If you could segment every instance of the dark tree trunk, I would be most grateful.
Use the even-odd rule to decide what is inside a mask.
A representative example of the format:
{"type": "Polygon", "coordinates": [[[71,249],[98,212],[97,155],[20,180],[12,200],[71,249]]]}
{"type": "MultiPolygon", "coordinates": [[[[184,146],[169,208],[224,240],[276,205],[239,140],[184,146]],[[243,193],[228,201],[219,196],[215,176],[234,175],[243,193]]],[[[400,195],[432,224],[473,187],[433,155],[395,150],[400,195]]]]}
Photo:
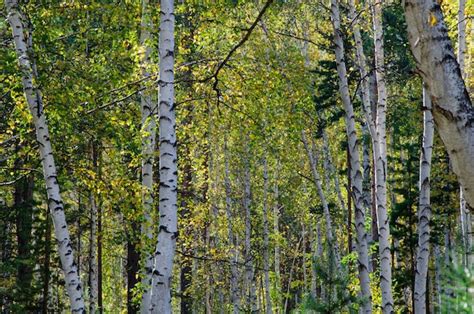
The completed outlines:
{"type": "Polygon", "coordinates": [[[139,312],[139,307],[138,303],[134,303],[133,300],[134,295],[133,290],[139,281],[138,278],[140,256],[137,248],[137,244],[136,237],[133,230],[140,230],[139,224],[133,221],[132,226],[132,230],[128,236],[127,247],[127,264],[126,268],[127,274],[127,313],[134,314],[139,312]]]}
{"type": "Polygon", "coordinates": [[[33,305],[31,295],[32,295],[31,284],[33,276],[33,260],[30,249],[32,226],[34,176],[28,175],[17,182],[15,186],[14,199],[14,206],[16,213],[17,245],[17,259],[18,263],[17,270],[17,293],[16,300],[21,306],[23,311],[27,312],[32,310],[33,305]]]}
{"type": "Polygon", "coordinates": [[[51,219],[48,214],[46,217],[45,246],[45,257],[44,261],[43,280],[43,290],[42,309],[42,313],[44,314],[48,313],[48,303],[49,293],[50,271],[50,265],[51,243],[51,219]]]}

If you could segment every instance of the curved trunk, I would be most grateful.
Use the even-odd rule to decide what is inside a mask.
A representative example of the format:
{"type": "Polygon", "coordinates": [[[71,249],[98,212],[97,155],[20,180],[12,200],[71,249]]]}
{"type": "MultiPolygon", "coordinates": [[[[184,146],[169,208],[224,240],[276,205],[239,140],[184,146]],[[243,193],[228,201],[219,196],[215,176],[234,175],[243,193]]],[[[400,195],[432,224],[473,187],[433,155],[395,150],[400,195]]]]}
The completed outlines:
{"type": "Polygon", "coordinates": [[[330,215],[329,208],[322,186],[320,175],[317,169],[317,162],[314,155],[314,151],[310,148],[304,131],[302,131],[302,140],[309,159],[311,169],[313,177],[314,182],[316,186],[317,192],[321,202],[323,208],[323,212],[326,225],[326,236],[330,246],[334,253],[336,265],[336,267],[340,268],[340,258],[339,249],[334,237],[332,220],[330,215]]]}
{"type": "Polygon", "coordinates": [[[346,132],[348,141],[351,183],[351,187],[352,197],[354,201],[356,231],[357,237],[358,264],[360,285],[361,285],[361,294],[366,300],[362,307],[363,313],[371,313],[372,309],[371,305],[372,301],[370,289],[370,282],[368,270],[368,258],[367,235],[365,228],[365,218],[364,199],[362,193],[362,175],[360,167],[359,148],[358,139],[355,126],[354,110],[350,99],[346,67],[344,59],[344,47],[341,35],[340,19],[339,4],[337,0],[331,0],[331,17],[334,30],[334,34],[336,62],[339,80],[339,89],[345,112],[346,128],[346,132]]]}
{"type": "Polygon", "coordinates": [[[418,240],[414,294],[414,307],[415,313],[426,313],[426,288],[430,250],[430,227],[429,225],[431,216],[430,197],[430,181],[431,161],[434,131],[434,124],[431,112],[431,104],[425,88],[423,94],[424,123],[423,138],[420,161],[420,167],[419,188],[420,194],[419,199],[418,222],[417,230],[418,232],[418,240]]]}
{"type": "Polygon", "coordinates": [[[21,72],[22,79],[22,83],[29,109],[32,115],[36,131],[36,137],[39,144],[39,150],[46,186],[48,201],[48,205],[53,220],[55,236],[58,243],[58,253],[60,257],[62,268],[65,278],[65,286],[70,300],[71,312],[76,313],[82,313],[86,311],[83,298],[82,287],[74,258],[73,250],[64,211],[64,206],[60,192],[59,185],[57,181],[57,174],[54,157],[50,140],[49,131],[42,103],[41,93],[39,89],[33,82],[33,73],[32,62],[29,56],[24,31],[22,17],[19,9],[17,0],[6,0],[5,4],[8,14],[8,21],[11,27],[17,56],[21,72]]]}
{"type": "Polygon", "coordinates": [[[175,126],[176,122],[174,96],[174,31],[175,25],[174,0],[162,0],[160,10],[160,27],[159,50],[160,59],[159,72],[159,139],[160,155],[159,224],[157,241],[154,259],[152,294],[150,309],[150,313],[158,313],[167,314],[171,313],[171,281],[177,234],[177,160],[176,137],[175,126]]]}
{"type": "Polygon", "coordinates": [[[474,207],[474,110],[467,92],[448,32],[439,3],[432,0],[405,0],[404,5],[407,28],[411,49],[419,71],[427,87],[432,103],[432,112],[436,127],[449,155],[453,171],[457,176],[459,182],[462,186],[464,198],[470,206],[474,207]]]}

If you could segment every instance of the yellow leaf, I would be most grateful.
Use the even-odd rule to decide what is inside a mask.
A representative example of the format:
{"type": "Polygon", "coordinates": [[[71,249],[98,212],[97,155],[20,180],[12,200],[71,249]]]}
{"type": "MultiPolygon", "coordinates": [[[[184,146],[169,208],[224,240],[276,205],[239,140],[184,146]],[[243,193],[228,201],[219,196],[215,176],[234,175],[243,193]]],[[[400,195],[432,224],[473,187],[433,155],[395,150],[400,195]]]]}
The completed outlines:
{"type": "Polygon", "coordinates": [[[436,16],[432,13],[430,13],[430,18],[429,23],[431,27],[435,26],[437,22],[437,20],[436,16]]]}

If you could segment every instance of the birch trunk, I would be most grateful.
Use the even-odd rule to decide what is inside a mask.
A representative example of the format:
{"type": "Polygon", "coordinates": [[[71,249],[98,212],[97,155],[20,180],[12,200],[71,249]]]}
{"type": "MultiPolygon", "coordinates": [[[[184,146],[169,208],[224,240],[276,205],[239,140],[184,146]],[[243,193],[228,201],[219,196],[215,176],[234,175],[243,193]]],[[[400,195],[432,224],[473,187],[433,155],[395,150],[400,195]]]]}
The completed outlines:
{"type": "Polygon", "coordinates": [[[231,270],[230,285],[230,294],[231,300],[233,307],[233,314],[239,314],[240,302],[238,279],[239,274],[237,265],[238,259],[237,251],[233,229],[232,199],[231,197],[232,193],[230,177],[230,173],[227,149],[227,141],[224,144],[225,172],[224,182],[225,186],[225,197],[226,213],[228,224],[228,239],[230,250],[230,266],[231,270]]]}
{"type": "Polygon", "coordinates": [[[46,186],[48,200],[48,204],[54,225],[55,236],[58,242],[58,253],[60,257],[62,268],[65,278],[65,285],[70,300],[71,312],[76,313],[82,313],[86,311],[84,303],[81,283],[78,275],[77,266],[74,260],[74,255],[64,211],[64,207],[60,192],[59,185],[57,181],[57,174],[46,117],[43,108],[41,93],[39,89],[33,82],[33,74],[32,61],[29,56],[24,31],[23,17],[20,12],[17,0],[6,0],[5,4],[8,15],[8,21],[11,27],[17,56],[19,63],[22,79],[22,83],[28,105],[33,118],[36,131],[36,138],[39,144],[39,150],[46,186]]]}
{"type": "Polygon", "coordinates": [[[332,219],[331,218],[327,201],[323,191],[322,186],[320,175],[317,169],[317,162],[315,159],[313,151],[309,146],[306,136],[304,131],[302,131],[302,140],[309,160],[314,182],[316,186],[317,192],[321,202],[326,225],[326,236],[330,246],[334,253],[336,265],[336,267],[340,268],[340,258],[339,249],[334,237],[332,229],[333,229],[332,219]]]}
{"type": "Polygon", "coordinates": [[[150,307],[151,295],[152,278],[153,262],[153,257],[148,249],[153,237],[153,223],[151,215],[154,201],[153,196],[153,173],[156,126],[155,116],[156,114],[156,105],[153,101],[151,95],[152,91],[147,86],[148,81],[151,76],[150,69],[150,56],[152,51],[151,42],[151,31],[152,25],[149,4],[149,0],[142,0],[142,11],[140,37],[140,45],[142,50],[141,63],[141,71],[142,77],[145,81],[142,87],[144,89],[140,95],[141,119],[142,141],[142,156],[141,173],[143,214],[144,218],[141,228],[141,232],[145,237],[145,243],[144,272],[142,280],[142,284],[145,290],[142,296],[141,307],[141,311],[144,312],[150,307]]]}
{"type": "Polygon", "coordinates": [[[363,205],[364,201],[362,193],[362,174],[360,168],[359,148],[355,125],[354,110],[350,98],[346,67],[344,59],[344,48],[340,23],[340,17],[339,4],[337,0],[331,0],[331,15],[334,31],[336,61],[339,80],[339,89],[345,112],[346,128],[350,158],[349,158],[351,170],[351,189],[354,202],[355,219],[357,238],[358,264],[360,285],[361,287],[361,296],[366,299],[362,306],[362,312],[367,313],[372,313],[372,299],[370,289],[370,282],[368,270],[369,265],[368,259],[367,235],[365,229],[365,210],[363,205]]]}
{"type": "Polygon", "coordinates": [[[90,213],[90,224],[89,247],[89,313],[95,313],[97,308],[98,292],[98,270],[96,249],[97,239],[97,205],[92,190],[89,195],[90,213]]]}
{"type": "Polygon", "coordinates": [[[376,0],[373,4],[373,13],[375,61],[375,74],[377,85],[377,94],[376,123],[375,127],[379,148],[379,153],[376,160],[376,195],[377,219],[379,238],[380,272],[380,284],[382,295],[382,309],[383,313],[392,313],[394,303],[393,299],[391,282],[392,278],[391,263],[390,236],[389,219],[387,210],[387,155],[386,132],[386,103],[387,95],[385,81],[384,47],[383,40],[382,15],[382,1],[376,0]]]}
{"type": "MultiPolygon", "coordinates": [[[[469,267],[472,266],[473,261],[472,248],[472,231],[471,224],[472,218],[469,206],[464,199],[462,186],[460,188],[460,205],[461,225],[464,245],[465,247],[465,265],[469,267]]],[[[458,19],[458,53],[457,57],[460,68],[461,74],[465,81],[467,81],[467,77],[465,69],[465,59],[467,47],[466,42],[466,25],[467,23],[465,15],[466,0],[459,0],[458,19]]]]}
{"type": "Polygon", "coordinates": [[[463,189],[463,194],[466,201],[470,206],[474,207],[474,110],[463,80],[458,62],[456,60],[451,42],[448,35],[448,29],[444,21],[441,7],[437,1],[415,0],[405,0],[404,5],[409,41],[419,72],[427,86],[432,103],[432,111],[437,130],[446,148],[452,163],[452,170],[457,176],[459,182],[463,189]]]}
{"type": "Polygon", "coordinates": [[[282,302],[281,299],[281,270],[280,272],[281,265],[280,250],[281,252],[279,241],[279,222],[280,212],[281,208],[279,204],[279,197],[278,176],[276,176],[274,191],[274,195],[275,203],[273,209],[273,232],[275,240],[274,247],[274,260],[275,282],[275,289],[278,293],[277,292],[276,304],[275,308],[277,312],[281,311],[282,302]]]}
{"type": "Polygon", "coordinates": [[[176,122],[174,96],[174,31],[175,25],[174,0],[162,0],[160,10],[160,27],[159,50],[160,59],[159,72],[159,136],[160,158],[160,170],[159,209],[160,217],[156,249],[154,256],[154,265],[152,279],[153,286],[150,308],[150,313],[158,313],[167,314],[171,313],[171,285],[173,262],[178,232],[177,227],[177,155],[175,126],[176,122]]]}
{"type": "Polygon", "coordinates": [[[263,254],[264,276],[264,289],[265,295],[266,313],[269,314],[273,313],[272,309],[272,305],[270,293],[270,287],[269,268],[270,264],[269,257],[269,241],[268,218],[267,208],[268,180],[268,170],[267,161],[268,160],[264,159],[264,168],[263,177],[264,181],[263,194],[263,247],[264,251],[263,254]]]}
{"type": "Polygon", "coordinates": [[[243,204],[245,215],[245,240],[244,244],[245,254],[245,282],[244,287],[247,297],[247,304],[250,308],[253,314],[256,310],[257,304],[256,290],[254,278],[254,269],[251,242],[251,235],[252,231],[251,224],[251,194],[250,171],[250,162],[248,159],[251,153],[248,151],[249,147],[247,146],[246,151],[247,149],[246,155],[247,153],[244,169],[244,189],[243,204]]]}
{"type": "Polygon", "coordinates": [[[431,162],[434,131],[434,124],[431,112],[431,102],[426,90],[423,88],[423,105],[424,115],[423,142],[421,151],[420,164],[419,190],[420,192],[419,200],[418,223],[417,229],[418,235],[418,244],[416,258],[416,267],[414,287],[414,307],[415,313],[426,313],[426,288],[430,250],[430,227],[429,225],[431,217],[430,194],[430,180],[431,162]]]}

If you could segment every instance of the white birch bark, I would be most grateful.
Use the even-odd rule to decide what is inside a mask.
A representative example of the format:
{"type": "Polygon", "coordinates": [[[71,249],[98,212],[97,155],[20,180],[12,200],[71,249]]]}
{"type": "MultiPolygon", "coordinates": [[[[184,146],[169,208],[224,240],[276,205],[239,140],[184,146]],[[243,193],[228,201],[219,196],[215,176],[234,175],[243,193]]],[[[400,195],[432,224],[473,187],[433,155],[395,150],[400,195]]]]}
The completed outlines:
{"type": "Polygon", "coordinates": [[[372,299],[370,289],[370,280],[368,270],[369,265],[368,260],[367,234],[365,230],[365,215],[362,181],[362,175],[360,167],[359,148],[358,139],[355,126],[354,112],[349,93],[349,88],[347,78],[347,72],[344,57],[344,48],[340,23],[340,17],[339,4],[337,0],[331,0],[331,16],[334,32],[334,40],[335,46],[336,62],[339,80],[339,90],[345,112],[346,128],[350,158],[351,174],[350,172],[352,197],[354,201],[355,218],[357,241],[359,278],[361,289],[361,296],[366,299],[362,306],[362,312],[367,313],[372,313],[372,299]]]}
{"type": "Polygon", "coordinates": [[[178,232],[177,227],[177,154],[175,125],[176,123],[174,91],[174,31],[175,25],[174,0],[162,0],[160,8],[160,27],[159,50],[160,59],[159,70],[159,131],[160,165],[159,212],[159,224],[152,279],[152,294],[150,308],[150,313],[171,314],[171,282],[174,257],[178,232]]]}
{"type": "Polygon", "coordinates": [[[340,268],[340,258],[339,249],[334,237],[333,232],[333,226],[331,218],[327,201],[323,191],[322,186],[320,175],[317,169],[317,162],[315,159],[313,151],[309,146],[306,136],[305,132],[302,130],[302,139],[309,161],[314,182],[316,186],[317,192],[321,202],[323,209],[323,214],[325,219],[326,227],[326,234],[327,240],[330,244],[331,249],[334,253],[336,265],[336,267],[340,268]]]}
{"type": "Polygon", "coordinates": [[[457,176],[459,182],[463,189],[463,195],[468,204],[473,208],[474,200],[474,112],[471,101],[461,74],[460,68],[455,56],[451,41],[448,35],[448,29],[444,21],[440,5],[437,1],[415,0],[405,0],[404,5],[409,41],[419,72],[427,86],[432,102],[432,112],[436,127],[449,155],[453,171],[457,176]]]}
{"type": "Polygon", "coordinates": [[[317,242],[315,234],[315,232],[312,227],[310,230],[311,248],[311,294],[314,299],[318,298],[317,297],[317,275],[315,265],[315,260],[317,257],[317,242]]]}
{"type": "Polygon", "coordinates": [[[156,122],[155,118],[156,112],[156,105],[152,98],[151,93],[154,91],[147,88],[147,82],[151,75],[150,70],[150,56],[152,51],[151,42],[151,31],[152,25],[149,4],[149,0],[142,0],[142,11],[140,37],[140,45],[142,50],[141,63],[141,69],[142,79],[146,80],[142,86],[143,90],[140,95],[141,122],[142,138],[142,162],[141,167],[142,201],[144,220],[141,227],[141,233],[145,236],[144,265],[144,271],[142,280],[142,284],[146,291],[142,294],[141,309],[141,313],[150,308],[153,264],[153,257],[151,253],[148,249],[153,237],[153,224],[151,216],[154,201],[153,194],[153,178],[154,152],[156,136],[156,122]]]}
{"type": "Polygon", "coordinates": [[[246,153],[243,178],[244,187],[243,204],[245,215],[245,238],[244,242],[245,258],[245,280],[244,287],[247,298],[247,303],[253,314],[257,309],[257,300],[254,273],[254,263],[252,254],[251,239],[252,230],[251,225],[251,193],[250,170],[250,159],[249,161],[250,154],[248,144],[246,148],[246,153]]]}
{"type": "Polygon", "coordinates": [[[272,308],[272,304],[270,292],[270,286],[269,269],[270,265],[269,256],[269,241],[268,218],[268,199],[267,201],[268,193],[268,167],[266,157],[264,160],[263,181],[264,179],[263,194],[263,247],[264,251],[263,254],[264,276],[264,288],[266,309],[266,313],[269,314],[273,313],[272,308]]]}
{"type": "Polygon", "coordinates": [[[90,192],[89,201],[91,207],[90,216],[90,224],[89,247],[89,307],[89,313],[95,313],[97,308],[98,296],[98,275],[97,252],[96,253],[97,245],[97,206],[93,192],[90,192]]]}
{"type": "Polygon", "coordinates": [[[389,313],[393,312],[394,300],[393,302],[391,279],[392,281],[389,221],[387,205],[387,155],[386,132],[386,102],[387,96],[385,80],[385,69],[382,18],[382,9],[383,1],[375,0],[373,3],[373,11],[374,39],[375,74],[377,85],[376,128],[376,135],[379,147],[379,154],[376,161],[376,197],[377,219],[379,238],[380,272],[380,284],[382,295],[382,309],[383,313],[389,313]]]}
{"type": "Polygon", "coordinates": [[[325,172],[334,177],[334,185],[336,192],[340,208],[343,211],[347,211],[347,207],[343,198],[342,193],[340,186],[339,177],[335,168],[329,148],[329,143],[327,135],[324,129],[322,133],[323,141],[324,163],[325,172]]]}
{"type": "Polygon", "coordinates": [[[225,196],[226,212],[228,227],[228,239],[230,250],[230,268],[231,272],[230,283],[230,296],[233,308],[233,313],[238,314],[240,310],[240,303],[239,286],[238,281],[239,273],[237,265],[238,261],[238,257],[236,243],[234,235],[233,226],[232,201],[231,195],[232,195],[229,164],[227,149],[227,145],[226,141],[224,145],[225,171],[224,183],[225,185],[225,196]]]}
{"type": "Polygon", "coordinates": [[[55,236],[58,243],[58,253],[60,257],[62,268],[65,278],[65,285],[69,298],[72,313],[85,313],[86,309],[84,303],[82,286],[78,275],[77,266],[74,260],[74,255],[64,211],[64,206],[60,192],[59,185],[57,181],[57,174],[46,117],[43,108],[41,93],[38,87],[33,81],[33,74],[32,61],[29,57],[24,31],[24,24],[23,18],[20,12],[17,0],[6,0],[5,5],[8,16],[7,18],[12,30],[16,53],[20,68],[22,79],[22,83],[29,109],[33,117],[36,133],[36,138],[39,144],[39,150],[46,186],[48,201],[48,205],[53,221],[55,236]]]}
{"type": "MultiPolygon", "coordinates": [[[[462,235],[465,248],[465,265],[469,267],[472,266],[473,261],[472,248],[472,231],[471,224],[472,218],[469,206],[466,202],[463,195],[463,188],[460,186],[460,211],[462,235]]],[[[466,0],[459,0],[458,17],[458,50],[457,59],[460,67],[461,75],[466,82],[467,77],[465,69],[465,63],[467,47],[466,40],[466,25],[467,23],[465,15],[466,0]]]]}
{"type": "Polygon", "coordinates": [[[417,231],[418,235],[418,242],[416,258],[416,267],[414,293],[414,307],[415,313],[426,313],[426,288],[430,250],[430,227],[429,225],[431,217],[430,194],[430,182],[431,162],[434,133],[434,123],[431,111],[431,102],[426,90],[423,88],[423,108],[424,112],[423,133],[423,140],[420,159],[420,165],[419,188],[420,194],[419,198],[418,221],[417,231]]]}
{"type": "MultiPolygon", "coordinates": [[[[281,256],[280,258],[281,252],[280,245],[278,240],[280,235],[279,228],[279,222],[280,212],[281,208],[279,204],[279,198],[278,175],[275,180],[274,195],[275,203],[273,207],[273,235],[275,239],[274,248],[274,261],[275,283],[275,290],[279,292],[281,291],[281,256]]],[[[281,293],[277,293],[277,298],[275,308],[277,312],[281,311],[282,302],[281,299],[281,293]]]]}

